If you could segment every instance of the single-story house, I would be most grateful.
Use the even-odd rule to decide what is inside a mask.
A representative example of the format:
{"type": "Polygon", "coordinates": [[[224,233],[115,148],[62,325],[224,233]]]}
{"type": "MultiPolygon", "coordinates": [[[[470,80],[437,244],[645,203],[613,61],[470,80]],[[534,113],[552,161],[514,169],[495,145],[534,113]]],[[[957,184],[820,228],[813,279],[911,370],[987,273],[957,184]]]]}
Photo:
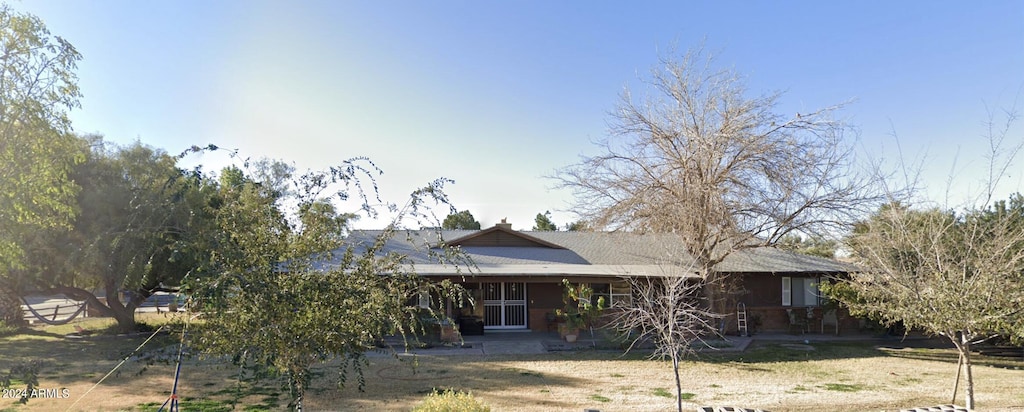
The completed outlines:
{"type": "MultiPolygon", "coordinates": [[[[503,222],[484,230],[441,230],[440,237],[446,244],[460,248],[476,265],[472,268],[462,268],[460,273],[451,265],[437,264],[421,244],[438,245],[437,232],[421,231],[422,239],[410,239],[402,235],[395,236],[385,244],[384,251],[402,253],[410,259],[419,275],[440,281],[446,279],[463,285],[473,297],[474,304],[466,307],[446,301],[444,311],[454,319],[471,317],[482,321],[485,330],[551,330],[554,310],[563,308],[563,278],[575,283],[586,283],[609,304],[633,297],[624,276],[681,276],[699,279],[694,271],[685,271],[680,263],[686,255],[679,246],[678,238],[668,234],[641,234],[625,232],[551,231],[518,231],[503,222]]],[[[790,331],[797,325],[811,331],[821,330],[823,314],[828,324],[830,317],[819,308],[825,302],[818,292],[817,284],[823,277],[847,274],[852,266],[838,261],[805,255],[770,247],[734,251],[715,270],[739,276],[742,293],[736,299],[745,306],[748,323],[762,331],[790,331]]],[[[381,231],[353,231],[348,239],[356,242],[373,241],[381,231]]],[[[727,320],[726,333],[737,332],[737,314],[732,312],[727,320]]]]}

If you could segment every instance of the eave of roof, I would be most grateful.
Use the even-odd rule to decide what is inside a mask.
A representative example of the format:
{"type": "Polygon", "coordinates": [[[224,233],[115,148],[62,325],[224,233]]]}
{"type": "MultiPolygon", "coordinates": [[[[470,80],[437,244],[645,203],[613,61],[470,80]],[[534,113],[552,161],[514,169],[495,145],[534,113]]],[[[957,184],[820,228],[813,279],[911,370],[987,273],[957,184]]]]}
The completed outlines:
{"type": "MultiPolygon", "coordinates": [[[[600,273],[609,273],[616,269],[641,266],[671,266],[678,269],[689,260],[678,244],[678,239],[669,234],[643,234],[588,232],[521,232],[493,228],[479,231],[447,231],[424,233],[414,232],[408,237],[397,236],[387,241],[384,251],[404,254],[419,269],[429,269],[432,275],[458,275],[455,267],[438,265],[437,269],[426,266],[437,263],[421,245],[437,243],[439,239],[454,239],[449,244],[474,237],[488,230],[492,233],[498,230],[513,236],[526,237],[535,243],[545,242],[559,246],[558,248],[522,246],[460,246],[461,251],[481,268],[489,268],[485,273],[523,274],[558,268],[567,275],[587,272],[586,267],[607,267],[588,271],[600,273]]],[[[856,267],[848,263],[806,255],[771,247],[740,249],[733,253],[715,267],[716,271],[725,273],[798,274],[816,274],[856,272],[856,267]]],[[[378,231],[356,231],[351,234],[352,245],[370,242],[378,235],[378,231]]],[[[468,272],[469,268],[463,267],[463,272],[468,272]]]]}
{"type": "MultiPolygon", "coordinates": [[[[469,276],[548,276],[552,277],[573,276],[618,277],[624,276],[647,277],[682,277],[695,278],[700,277],[694,272],[687,272],[675,267],[660,265],[598,265],[576,264],[511,264],[507,265],[479,265],[469,269],[462,274],[469,276]]],[[[450,276],[456,274],[453,267],[449,265],[429,264],[419,264],[414,267],[416,273],[422,276],[450,276]]]]}

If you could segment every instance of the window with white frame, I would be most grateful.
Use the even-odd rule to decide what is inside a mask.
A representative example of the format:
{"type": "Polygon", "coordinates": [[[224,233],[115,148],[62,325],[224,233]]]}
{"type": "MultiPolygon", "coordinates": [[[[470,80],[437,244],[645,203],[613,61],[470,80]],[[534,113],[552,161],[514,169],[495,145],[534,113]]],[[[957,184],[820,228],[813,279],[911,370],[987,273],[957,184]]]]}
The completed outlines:
{"type": "Polygon", "coordinates": [[[819,306],[819,301],[820,293],[818,288],[819,282],[819,278],[815,277],[808,278],[794,277],[782,277],[782,306],[804,307],[811,306],[819,306]]]}
{"type": "Polygon", "coordinates": [[[609,308],[614,305],[627,306],[631,305],[632,301],[632,291],[628,282],[622,281],[614,283],[599,283],[591,285],[594,300],[590,303],[597,304],[599,298],[604,296],[605,304],[605,308],[609,308]]]}

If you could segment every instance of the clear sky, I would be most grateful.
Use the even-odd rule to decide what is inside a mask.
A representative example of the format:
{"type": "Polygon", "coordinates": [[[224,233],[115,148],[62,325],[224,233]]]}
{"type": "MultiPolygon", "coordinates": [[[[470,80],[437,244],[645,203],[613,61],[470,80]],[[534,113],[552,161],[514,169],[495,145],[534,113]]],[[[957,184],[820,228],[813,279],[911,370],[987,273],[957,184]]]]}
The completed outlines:
{"type": "MultiPolygon", "coordinates": [[[[587,154],[598,153],[591,142],[605,135],[607,115],[625,86],[635,84],[672,45],[682,50],[702,43],[719,54],[719,62],[745,75],[752,94],[784,91],[779,113],[806,111],[854,99],[840,114],[861,130],[857,145],[865,156],[923,164],[931,199],[944,203],[948,176],[953,175],[950,204],[977,190],[983,170],[987,115],[1013,107],[1024,112],[1024,1],[949,2],[831,1],[768,2],[454,1],[111,1],[34,0],[10,3],[14,9],[42,17],[52,33],[70,40],[84,56],[78,71],[84,99],[72,116],[76,132],[96,132],[122,144],[137,140],[176,153],[191,145],[213,143],[255,158],[266,156],[292,162],[300,169],[318,169],[354,156],[368,156],[385,171],[380,181],[384,199],[398,203],[412,190],[439,176],[456,180],[448,192],[458,209],[469,209],[486,228],[505,216],[517,229],[529,229],[536,214],[550,209],[561,226],[572,219],[569,192],[551,189],[554,182],[543,177],[587,154]]],[[[1023,157],[1003,182],[1002,195],[1022,190],[1023,157]]],[[[1009,138],[1024,139],[1020,121],[1009,138]]],[[[204,163],[224,162],[211,156],[204,163]]]]}

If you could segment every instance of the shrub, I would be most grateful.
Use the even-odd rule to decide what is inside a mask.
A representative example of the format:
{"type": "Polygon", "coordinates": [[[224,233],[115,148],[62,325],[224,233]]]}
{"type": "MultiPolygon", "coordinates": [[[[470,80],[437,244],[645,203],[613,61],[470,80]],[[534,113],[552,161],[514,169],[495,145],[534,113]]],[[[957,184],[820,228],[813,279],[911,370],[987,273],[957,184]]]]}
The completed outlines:
{"type": "Polygon", "coordinates": [[[8,336],[17,334],[21,329],[17,326],[8,324],[3,321],[0,321],[0,337],[8,336]]]}
{"type": "Polygon", "coordinates": [[[412,410],[415,412],[448,412],[452,411],[481,412],[490,412],[490,408],[474,398],[470,393],[449,389],[442,392],[435,392],[428,394],[422,402],[412,410]]]}

